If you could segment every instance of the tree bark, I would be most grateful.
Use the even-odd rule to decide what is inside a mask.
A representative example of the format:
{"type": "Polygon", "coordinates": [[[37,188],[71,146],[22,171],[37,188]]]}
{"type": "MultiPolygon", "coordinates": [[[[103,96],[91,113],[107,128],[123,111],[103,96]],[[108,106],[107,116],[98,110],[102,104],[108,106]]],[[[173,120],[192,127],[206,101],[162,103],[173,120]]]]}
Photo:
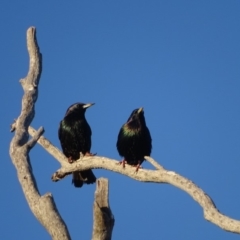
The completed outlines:
{"type": "Polygon", "coordinates": [[[111,240],[112,231],[114,224],[114,217],[112,213],[109,205],[108,196],[109,191],[108,186],[108,179],[104,178],[98,178],[96,182],[96,187],[94,205],[94,220],[93,229],[92,240],[111,240]]]}
{"type": "Polygon", "coordinates": [[[32,169],[30,161],[29,152],[36,143],[39,138],[44,132],[43,128],[41,128],[36,132],[31,140],[29,140],[28,127],[33,119],[35,114],[34,106],[38,96],[38,88],[42,67],[42,56],[39,50],[36,38],[36,30],[34,27],[30,27],[27,31],[27,45],[30,61],[28,74],[25,78],[20,80],[24,93],[22,100],[22,108],[19,118],[11,125],[11,131],[15,131],[15,134],[10,144],[10,156],[17,171],[19,181],[26,199],[31,210],[35,216],[45,228],[54,240],[69,240],[71,239],[66,225],[58,212],[58,211],[51,193],[47,193],[42,196],[39,193],[36,181],[32,172],[32,169]]]}
{"type": "MultiPolygon", "coordinates": [[[[181,189],[190,195],[203,209],[205,219],[215,224],[224,230],[240,234],[240,221],[231,218],[220,213],[211,198],[200,188],[190,180],[172,171],[167,171],[158,163],[153,159],[147,156],[145,158],[158,170],[151,170],[139,169],[137,173],[132,167],[128,165],[124,168],[116,160],[98,156],[84,156],[70,165],[67,159],[59,149],[54,146],[42,135],[44,131],[42,127],[37,131],[30,126],[35,114],[34,106],[38,96],[38,86],[41,74],[42,66],[42,57],[37,44],[36,35],[36,28],[30,27],[27,31],[27,45],[30,59],[28,76],[20,80],[24,93],[22,100],[22,107],[20,115],[11,127],[11,131],[15,131],[15,134],[10,144],[9,154],[17,171],[19,181],[29,206],[35,216],[45,228],[54,240],[70,240],[71,238],[66,225],[60,215],[50,192],[42,196],[39,193],[30,162],[29,152],[34,147],[37,142],[57,160],[62,167],[52,175],[52,181],[58,181],[75,171],[100,168],[116,172],[130,177],[136,180],[146,182],[167,183],[181,189]],[[33,137],[29,141],[29,133],[33,137]]],[[[97,179],[94,207],[94,222],[92,240],[110,240],[114,223],[114,218],[111,212],[108,201],[108,181],[105,179],[97,179]]]]}
{"type": "MultiPolygon", "coordinates": [[[[67,175],[75,171],[81,170],[94,169],[98,169],[100,168],[116,172],[127,176],[136,180],[146,182],[163,183],[167,183],[172,185],[184,191],[190,195],[203,209],[205,219],[213,223],[223,229],[231,232],[240,234],[240,221],[231,218],[219,212],[219,211],[210,197],[200,188],[194,183],[190,180],[172,171],[165,170],[162,166],[153,159],[145,155],[145,159],[149,161],[158,170],[151,170],[139,169],[137,173],[135,171],[131,166],[126,164],[125,168],[122,167],[117,160],[111,159],[106,157],[96,156],[84,156],[70,165],[67,160],[60,150],[59,150],[48,141],[45,137],[41,136],[38,140],[38,143],[56,159],[61,164],[61,168],[56,171],[52,176],[52,181],[59,181],[67,175]]],[[[31,127],[29,127],[29,133],[33,135],[37,132],[31,127]]]]}

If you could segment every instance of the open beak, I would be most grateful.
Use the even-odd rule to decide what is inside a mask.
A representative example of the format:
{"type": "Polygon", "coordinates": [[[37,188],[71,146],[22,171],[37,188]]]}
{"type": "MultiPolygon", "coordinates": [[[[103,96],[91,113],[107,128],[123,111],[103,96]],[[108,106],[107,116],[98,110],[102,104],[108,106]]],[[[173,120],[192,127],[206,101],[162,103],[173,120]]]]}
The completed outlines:
{"type": "Polygon", "coordinates": [[[83,105],[83,108],[88,108],[95,104],[96,103],[90,103],[83,105]]]}

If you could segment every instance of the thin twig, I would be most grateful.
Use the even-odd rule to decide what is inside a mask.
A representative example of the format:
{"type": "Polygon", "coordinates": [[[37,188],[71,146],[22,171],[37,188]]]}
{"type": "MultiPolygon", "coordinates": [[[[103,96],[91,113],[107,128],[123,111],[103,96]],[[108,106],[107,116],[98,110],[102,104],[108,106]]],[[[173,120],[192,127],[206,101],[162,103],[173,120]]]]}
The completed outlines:
{"type": "Polygon", "coordinates": [[[145,156],[144,158],[153,165],[156,169],[161,170],[165,170],[163,167],[152,158],[148,156],[145,156]]]}

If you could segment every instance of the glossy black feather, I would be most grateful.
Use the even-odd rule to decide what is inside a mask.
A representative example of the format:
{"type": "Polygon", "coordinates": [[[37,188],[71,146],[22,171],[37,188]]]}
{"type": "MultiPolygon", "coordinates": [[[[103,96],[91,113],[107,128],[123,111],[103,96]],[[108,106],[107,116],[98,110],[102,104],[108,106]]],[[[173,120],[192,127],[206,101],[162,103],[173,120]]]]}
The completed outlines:
{"type": "MultiPolygon", "coordinates": [[[[77,103],[70,106],[67,110],[65,116],[61,122],[59,127],[58,134],[62,149],[65,156],[73,161],[80,158],[80,153],[81,151],[84,155],[90,153],[91,145],[91,136],[92,132],[90,127],[86,120],[85,115],[86,108],[91,106],[92,104],[77,103]]],[[[81,187],[85,183],[90,184],[95,182],[96,178],[91,170],[87,170],[85,171],[79,171],[73,173],[73,183],[75,187],[81,187]]]]}
{"type": "Polygon", "coordinates": [[[128,164],[132,165],[136,165],[141,164],[144,160],[144,156],[150,156],[152,147],[152,141],[151,136],[149,130],[146,125],[143,109],[139,108],[134,110],[131,114],[126,123],[122,126],[118,135],[117,145],[117,149],[120,155],[126,160],[128,164]]]}

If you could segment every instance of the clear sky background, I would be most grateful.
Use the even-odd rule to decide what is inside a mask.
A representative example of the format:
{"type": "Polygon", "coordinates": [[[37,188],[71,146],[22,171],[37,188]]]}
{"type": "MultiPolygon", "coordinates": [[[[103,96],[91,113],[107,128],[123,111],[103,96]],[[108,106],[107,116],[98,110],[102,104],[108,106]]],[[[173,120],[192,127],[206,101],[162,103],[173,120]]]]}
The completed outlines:
{"type": "MultiPolygon", "coordinates": [[[[13,1],[0,1],[1,55],[1,136],[1,146],[2,152],[0,182],[0,239],[8,240],[23,239],[50,239],[48,234],[32,214],[25,200],[16,175],[16,171],[9,157],[9,144],[13,135],[8,131],[13,119],[19,116],[23,91],[18,81],[27,75],[29,58],[26,48],[26,29],[34,25],[37,29],[37,38],[43,57],[43,70],[39,88],[39,96],[36,106],[36,114],[32,126],[36,128],[43,126],[47,132],[43,135],[60,148],[57,134],[59,123],[70,104],[77,102],[96,102],[94,106],[87,110],[86,117],[92,129],[92,153],[120,160],[116,147],[117,136],[120,128],[135,108],[144,107],[147,124],[151,132],[153,143],[152,157],[169,170],[174,171],[192,180],[212,197],[218,209],[224,214],[236,219],[240,219],[240,93],[240,1],[207,0],[195,1],[190,0],[112,1],[13,1]]],[[[110,178],[110,205],[116,220],[113,235],[114,240],[150,239],[179,240],[226,240],[239,239],[239,235],[229,233],[203,219],[203,210],[188,194],[172,186],[165,184],[141,183],[122,175],[103,170],[93,170],[96,176],[110,178]]],[[[61,214],[68,226],[72,239],[91,239],[92,225],[92,210],[95,185],[85,186],[81,189],[74,188],[71,184],[71,176],[56,183],[51,182],[51,176],[59,167],[59,163],[38,145],[30,153],[34,173],[41,193],[51,192],[61,214]]],[[[153,169],[149,163],[144,162],[142,167],[153,169]]]]}

